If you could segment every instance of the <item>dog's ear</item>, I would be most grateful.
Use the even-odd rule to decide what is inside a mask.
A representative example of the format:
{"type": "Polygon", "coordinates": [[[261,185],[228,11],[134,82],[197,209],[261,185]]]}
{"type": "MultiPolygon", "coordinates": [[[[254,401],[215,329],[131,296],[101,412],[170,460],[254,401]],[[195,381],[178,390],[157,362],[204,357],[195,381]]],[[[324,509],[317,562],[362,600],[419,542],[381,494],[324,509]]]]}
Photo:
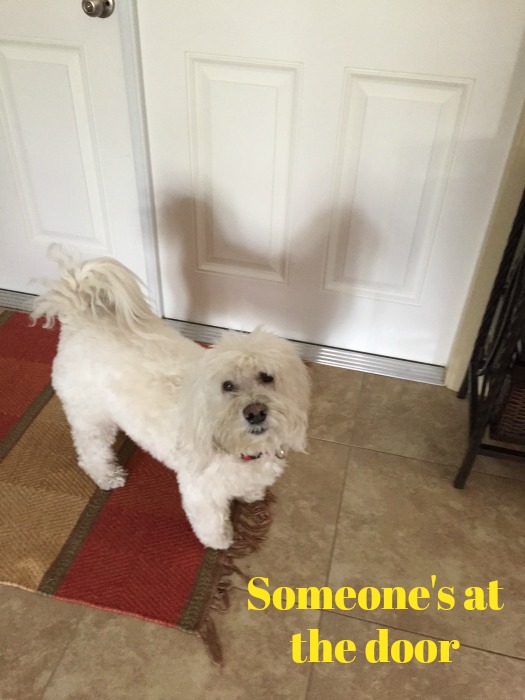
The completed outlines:
{"type": "Polygon", "coordinates": [[[300,369],[297,369],[298,379],[298,415],[297,431],[298,445],[294,449],[304,452],[306,448],[308,421],[308,412],[310,407],[311,391],[311,375],[308,366],[299,358],[300,369]]]}
{"type": "Polygon", "coordinates": [[[291,450],[299,452],[306,452],[308,416],[306,411],[297,406],[297,407],[289,412],[287,417],[288,423],[288,443],[286,447],[291,450]]]}
{"type": "Polygon", "coordinates": [[[215,438],[217,423],[223,415],[225,372],[225,355],[214,348],[209,348],[189,367],[180,387],[179,403],[183,433],[186,437],[188,448],[191,444],[194,449],[200,452],[214,452],[216,448],[215,438]]]}
{"type": "Polygon", "coordinates": [[[177,403],[178,407],[177,416],[180,426],[179,434],[183,437],[184,447],[201,452],[211,451],[213,447],[212,430],[209,418],[211,397],[209,395],[209,387],[207,379],[206,362],[209,351],[207,351],[190,366],[179,387],[177,403]]]}
{"type": "Polygon", "coordinates": [[[279,383],[286,394],[292,399],[287,409],[287,419],[289,432],[288,441],[289,449],[301,452],[305,451],[307,439],[308,413],[310,403],[311,387],[310,371],[303,361],[297,356],[289,356],[284,366],[279,371],[279,383]]]}
{"type": "Polygon", "coordinates": [[[299,409],[308,414],[311,392],[311,378],[309,368],[302,360],[290,344],[290,354],[280,356],[278,365],[279,385],[285,394],[293,399],[299,409]]]}

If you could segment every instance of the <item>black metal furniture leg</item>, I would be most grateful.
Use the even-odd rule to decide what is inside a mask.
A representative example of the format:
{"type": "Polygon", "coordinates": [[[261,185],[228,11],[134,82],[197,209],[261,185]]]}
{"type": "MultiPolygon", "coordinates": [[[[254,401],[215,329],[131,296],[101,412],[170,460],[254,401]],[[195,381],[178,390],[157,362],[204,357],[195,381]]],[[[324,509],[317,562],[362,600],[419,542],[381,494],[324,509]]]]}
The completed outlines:
{"type": "MultiPolygon", "coordinates": [[[[455,488],[463,489],[475,461],[488,428],[496,435],[505,409],[517,411],[514,404],[507,402],[515,371],[516,363],[525,359],[525,195],[524,191],[480,326],[467,371],[457,396],[462,399],[469,395],[469,441],[466,453],[453,483],[455,488]]],[[[513,436],[518,434],[514,429],[513,436]]]]}
{"type": "Polygon", "coordinates": [[[469,371],[467,368],[463,381],[457,394],[457,398],[460,399],[465,399],[467,395],[469,383],[469,371]]]}
{"type": "Polygon", "coordinates": [[[472,469],[475,460],[479,452],[483,437],[484,431],[484,425],[482,429],[475,432],[471,436],[468,448],[462,463],[457,473],[453,483],[454,487],[458,489],[463,489],[472,469]]]}

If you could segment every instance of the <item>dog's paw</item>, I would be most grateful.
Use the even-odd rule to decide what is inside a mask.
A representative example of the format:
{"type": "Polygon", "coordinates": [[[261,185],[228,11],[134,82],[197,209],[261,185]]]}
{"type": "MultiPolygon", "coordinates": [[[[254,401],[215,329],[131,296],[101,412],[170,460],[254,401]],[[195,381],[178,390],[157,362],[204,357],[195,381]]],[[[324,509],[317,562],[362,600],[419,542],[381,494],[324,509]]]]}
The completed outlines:
{"type": "Polygon", "coordinates": [[[228,549],[231,545],[233,541],[233,527],[229,521],[224,528],[222,532],[217,532],[205,539],[208,541],[202,543],[206,546],[210,548],[220,550],[224,550],[228,549]]]}
{"type": "Polygon", "coordinates": [[[112,490],[124,486],[126,482],[127,474],[123,469],[119,468],[112,471],[96,479],[97,486],[102,490],[112,490]]]}

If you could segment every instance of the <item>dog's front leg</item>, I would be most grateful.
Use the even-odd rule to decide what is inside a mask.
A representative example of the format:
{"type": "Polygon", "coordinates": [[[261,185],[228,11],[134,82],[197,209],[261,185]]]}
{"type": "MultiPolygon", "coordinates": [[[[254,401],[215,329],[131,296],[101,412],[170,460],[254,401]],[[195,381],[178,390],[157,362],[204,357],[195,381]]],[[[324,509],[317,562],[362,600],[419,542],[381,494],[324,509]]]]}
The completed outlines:
{"type": "Polygon", "coordinates": [[[225,497],[219,497],[215,494],[208,494],[197,488],[194,482],[184,486],[180,485],[182,500],[185,512],[196,535],[203,545],[215,549],[226,549],[233,543],[233,529],[230,518],[230,501],[225,497]]]}
{"type": "Polygon", "coordinates": [[[247,491],[241,496],[241,500],[246,503],[250,504],[264,499],[266,492],[266,487],[258,487],[247,491]]]}

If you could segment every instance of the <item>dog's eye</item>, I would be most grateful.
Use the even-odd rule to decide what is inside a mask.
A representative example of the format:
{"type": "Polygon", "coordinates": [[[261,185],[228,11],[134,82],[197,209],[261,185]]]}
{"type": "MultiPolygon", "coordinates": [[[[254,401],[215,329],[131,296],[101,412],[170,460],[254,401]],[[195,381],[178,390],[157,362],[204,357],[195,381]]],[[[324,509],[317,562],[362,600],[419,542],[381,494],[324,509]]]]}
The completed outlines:
{"type": "Polygon", "coordinates": [[[223,383],[222,386],[223,391],[228,392],[232,392],[236,389],[234,383],[228,380],[223,383]]]}
{"type": "Polygon", "coordinates": [[[274,381],[274,377],[264,372],[260,372],[258,377],[260,382],[266,384],[271,383],[274,381]]]}

